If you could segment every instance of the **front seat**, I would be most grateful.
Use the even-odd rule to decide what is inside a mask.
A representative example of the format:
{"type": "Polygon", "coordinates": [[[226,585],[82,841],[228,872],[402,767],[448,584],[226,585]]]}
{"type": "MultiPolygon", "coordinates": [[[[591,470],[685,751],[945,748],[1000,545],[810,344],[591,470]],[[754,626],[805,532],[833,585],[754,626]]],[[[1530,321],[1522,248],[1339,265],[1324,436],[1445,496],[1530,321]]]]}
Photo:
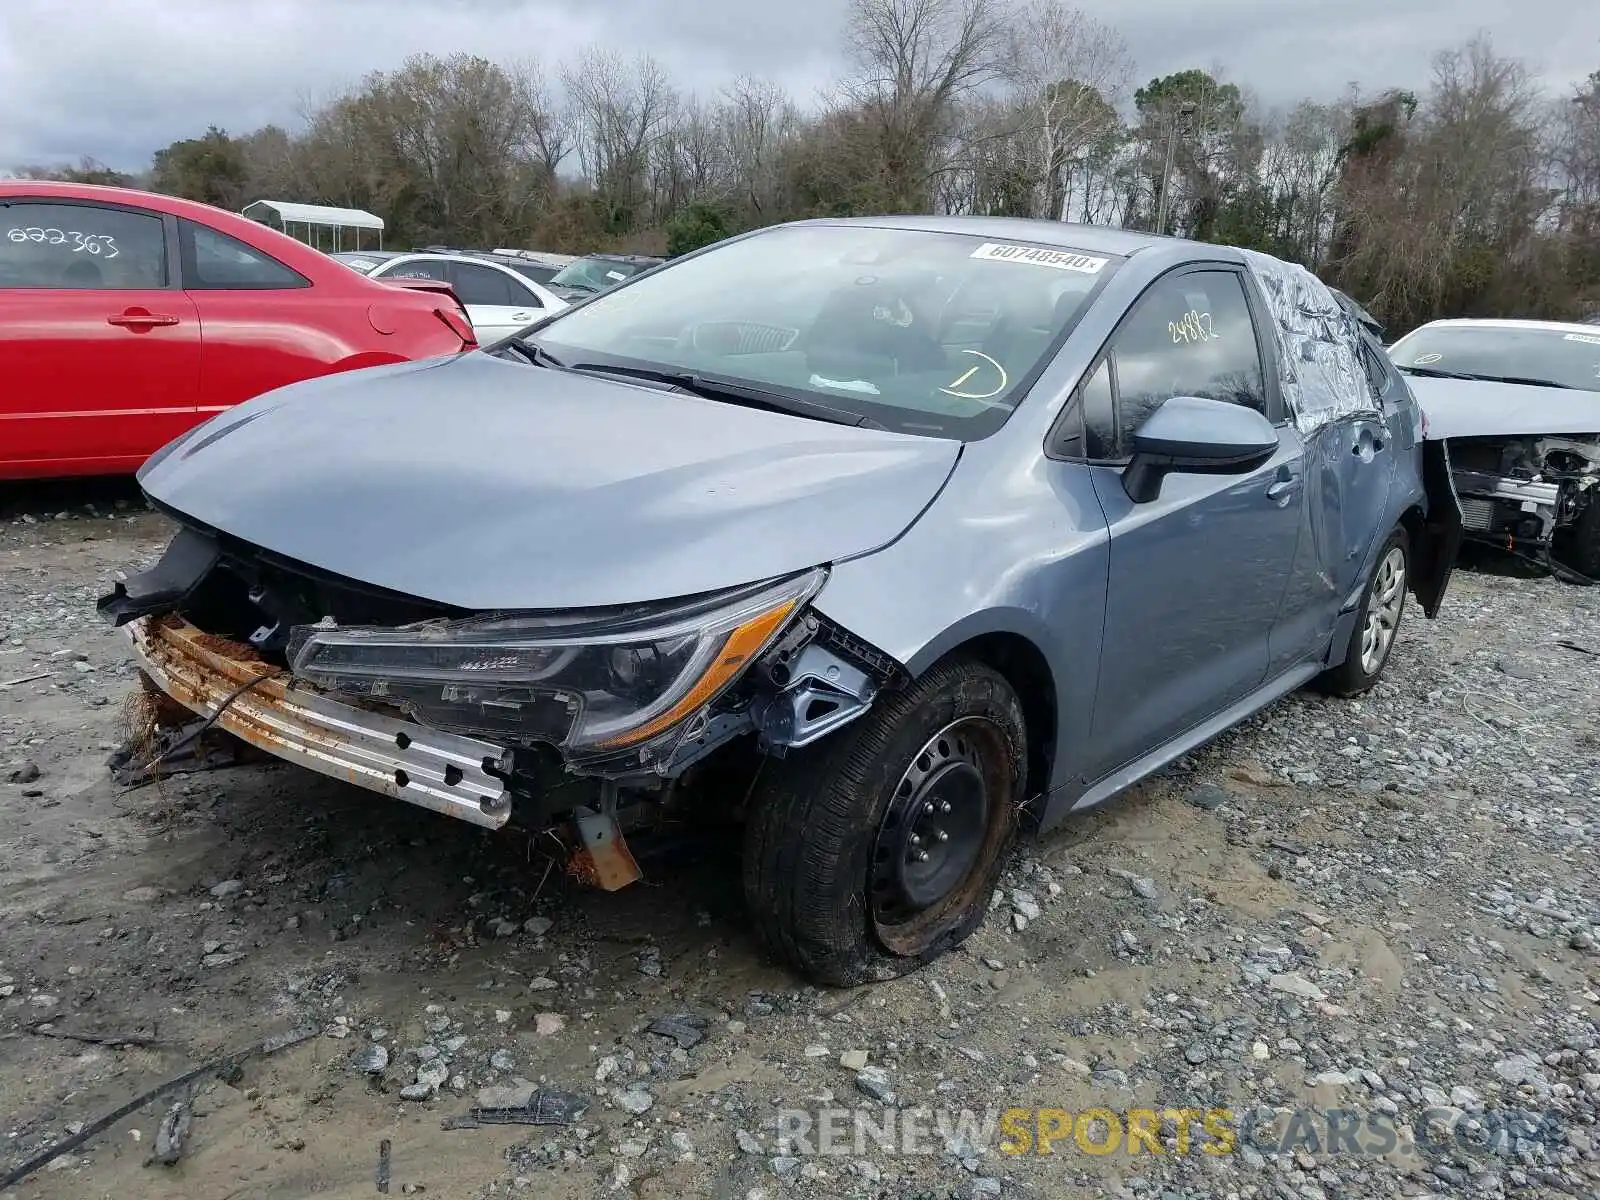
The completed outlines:
{"type": "Polygon", "coordinates": [[[838,288],[829,296],[805,337],[806,354],[815,371],[822,365],[851,359],[874,360],[891,365],[896,374],[935,370],[944,365],[946,359],[938,343],[925,330],[896,287],[874,280],[838,288]],[[907,325],[884,319],[883,314],[893,315],[903,308],[912,319],[907,325]]]}
{"type": "Polygon", "coordinates": [[[64,287],[82,290],[96,289],[103,286],[104,280],[103,274],[98,264],[86,258],[77,258],[62,271],[61,282],[64,287]]]}
{"type": "Polygon", "coordinates": [[[1048,289],[1042,286],[1037,288],[1021,289],[1007,296],[998,320],[979,347],[984,354],[1000,363],[1014,381],[1033,368],[1053,339],[1059,327],[1054,325],[1055,306],[1048,289]]]}

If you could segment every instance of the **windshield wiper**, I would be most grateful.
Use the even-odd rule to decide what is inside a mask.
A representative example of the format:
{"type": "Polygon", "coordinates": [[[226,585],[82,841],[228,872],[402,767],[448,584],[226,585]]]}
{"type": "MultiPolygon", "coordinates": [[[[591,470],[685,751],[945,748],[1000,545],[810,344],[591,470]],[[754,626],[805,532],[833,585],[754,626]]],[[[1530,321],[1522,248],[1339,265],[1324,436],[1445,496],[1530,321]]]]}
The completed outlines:
{"type": "Polygon", "coordinates": [[[568,369],[564,363],[541,345],[528,338],[514,334],[511,340],[528,354],[536,364],[545,367],[559,369],[568,369]]]}
{"type": "Polygon", "coordinates": [[[1571,390],[1570,385],[1542,378],[1493,375],[1452,371],[1423,366],[1398,366],[1400,372],[1426,377],[1455,379],[1471,381],[1497,382],[1520,385],[1549,387],[1571,390]]]}
{"type": "Polygon", "coordinates": [[[1556,388],[1566,390],[1575,390],[1568,385],[1554,380],[1532,377],[1504,376],[1478,376],[1480,378],[1492,381],[1531,386],[1538,386],[1556,388]]]}
{"type": "Polygon", "coordinates": [[[1441,378],[1465,380],[1475,380],[1483,378],[1472,374],[1421,366],[1399,366],[1397,369],[1406,374],[1432,378],[1441,378]]]}
{"type": "Polygon", "coordinates": [[[571,370],[599,374],[607,374],[669,385],[707,399],[730,401],[737,404],[821,420],[854,427],[882,430],[886,427],[866,416],[825,404],[746,384],[714,380],[693,372],[617,366],[595,363],[578,363],[571,366],[571,370]]]}

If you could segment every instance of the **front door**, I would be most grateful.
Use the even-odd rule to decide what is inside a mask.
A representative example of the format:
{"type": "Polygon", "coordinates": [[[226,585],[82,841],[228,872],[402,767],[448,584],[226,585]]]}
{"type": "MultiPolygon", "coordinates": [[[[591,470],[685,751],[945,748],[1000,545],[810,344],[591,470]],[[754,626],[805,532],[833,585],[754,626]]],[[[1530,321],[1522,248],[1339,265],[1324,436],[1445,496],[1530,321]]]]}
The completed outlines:
{"type": "Polygon", "coordinates": [[[1275,380],[1263,370],[1262,344],[1240,273],[1220,265],[1169,274],[1150,287],[1114,335],[1101,364],[1084,390],[1086,438],[1095,487],[1109,524],[1110,560],[1104,638],[1086,780],[1093,783],[1249,695],[1267,676],[1270,639],[1299,539],[1306,492],[1300,441],[1285,417],[1275,380]],[[1225,400],[1255,408],[1279,426],[1279,450],[1266,464],[1245,475],[1168,475],[1157,500],[1135,505],[1123,489],[1122,474],[1134,431],[1166,400],[1179,395],[1225,400]]]}
{"type": "Polygon", "coordinates": [[[195,422],[201,358],[201,331],[195,307],[178,285],[176,262],[171,261],[167,223],[162,215],[131,207],[74,201],[21,198],[0,202],[0,474],[29,475],[127,470],[195,422]]]}

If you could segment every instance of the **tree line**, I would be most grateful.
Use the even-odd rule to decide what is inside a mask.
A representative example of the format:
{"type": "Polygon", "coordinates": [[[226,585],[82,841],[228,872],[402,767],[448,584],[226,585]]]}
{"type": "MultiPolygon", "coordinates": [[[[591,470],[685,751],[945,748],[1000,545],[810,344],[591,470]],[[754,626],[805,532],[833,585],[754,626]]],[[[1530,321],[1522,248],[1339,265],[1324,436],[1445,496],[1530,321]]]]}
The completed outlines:
{"type": "Polygon", "coordinates": [[[132,177],[87,160],[72,168],[23,168],[25,174],[142,185],[233,209],[265,197],[369,209],[385,217],[393,245],[516,246],[579,253],[605,248],[677,254],[743,230],[794,218],[904,212],[1010,215],[1115,225],[1255,248],[1303,263],[1358,298],[1396,333],[1438,316],[1588,317],[1600,309],[1600,70],[1566,96],[1542,93],[1528,64],[1499,54],[1482,36],[1436,54],[1426,89],[1358,92],[1269,111],[1243,86],[1204,69],[1187,69],[1134,86],[1135,67],[1118,31],[1059,0],[850,0],[844,71],[818,104],[804,107],[772,82],[744,76],[709,97],[679,90],[657,59],[592,46],[562,65],[418,54],[393,71],[371,73],[288,129],[272,125],[239,135],[214,127],[158,151],[147,171],[132,177]]]}

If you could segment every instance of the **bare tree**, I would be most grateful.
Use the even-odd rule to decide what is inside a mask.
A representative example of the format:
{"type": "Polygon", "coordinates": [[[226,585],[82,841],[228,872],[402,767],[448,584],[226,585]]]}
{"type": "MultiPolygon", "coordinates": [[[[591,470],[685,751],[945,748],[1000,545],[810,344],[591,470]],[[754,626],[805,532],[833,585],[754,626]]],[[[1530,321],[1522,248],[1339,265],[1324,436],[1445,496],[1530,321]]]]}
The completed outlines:
{"type": "Polygon", "coordinates": [[[616,222],[628,223],[645,202],[651,154],[656,144],[668,131],[677,106],[677,98],[660,63],[646,54],[629,62],[615,52],[589,47],[562,74],[576,134],[578,158],[587,177],[616,222]]]}
{"type": "Polygon", "coordinates": [[[753,219],[760,220],[777,201],[779,186],[779,158],[783,145],[796,134],[801,119],[790,97],[775,83],[742,76],[725,89],[717,113],[735,187],[742,203],[753,219]]]}
{"type": "Polygon", "coordinates": [[[1005,41],[1000,0],[850,0],[847,43],[858,72],[844,85],[844,94],[859,116],[859,130],[871,139],[869,154],[877,158],[885,202],[898,209],[925,210],[930,204],[929,182],[940,168],[939,151],[952,128],[957,104],[997,74],[1005,41]]]}
{"type": "Polygon", "coordinates": [[[1002,75],[1013,90],[1018,125],[1035,191],[1029,215],[1055,220],[1064,219],[1070,165],[1122,124],[1115,106],[1121,102],[1132,75],[1132,62],[1121,34],[1061,0],[1032,0],[1011,21],[1002,75]]]}
{"type": "Polygon", "coordinates": [[[572,133],[567,110],[553,97],[547,74],[539,62],[532,59],[524,59],[508,66],[507,74],[513,80],[523,113],[530,122],[525,139],[532,168],[545,188],[553,186],[559,168],[572,151],[572,133]]]}
{"type": "Polygon", "coordinates": [[[1524,64],[1496,55],[1487,39],[1475,38],[1462,47],[1436,56],[1434,83],[1417,118],[1399,137],[1386,138],[1361,174],[1351,174],[1343,188],[1344,214],[1339,269],[1406,323],[1442,314],[1477,315],[1513,308],[1529,315],[1558,310],[1568,299],[1547,286],[1541,232],[1552,214],[1554,193],[1547,185],[1547,150],[1543,126],[1546,114],[1524,64]]]}

